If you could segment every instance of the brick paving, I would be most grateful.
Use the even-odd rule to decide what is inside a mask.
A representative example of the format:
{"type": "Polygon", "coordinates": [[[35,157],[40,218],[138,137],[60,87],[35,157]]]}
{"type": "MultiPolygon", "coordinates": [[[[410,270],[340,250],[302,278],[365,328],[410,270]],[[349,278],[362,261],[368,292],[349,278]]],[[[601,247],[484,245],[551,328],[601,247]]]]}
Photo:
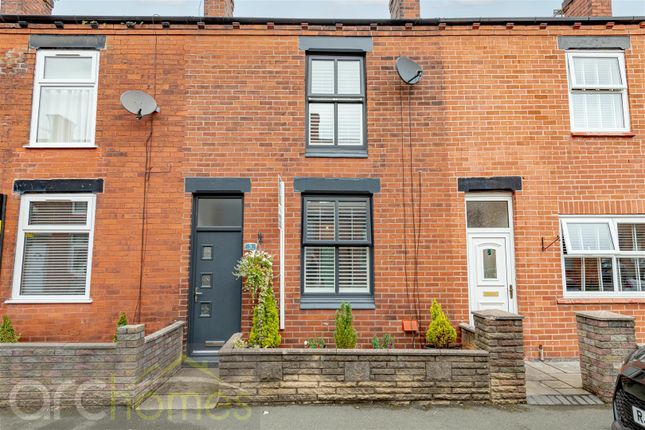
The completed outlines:
{"type": "Polygon", "coordinates": [[[604,404],[599,398],[583,389],[579,361],[525,361],[526,375],[527,400],[528,404],[537,405],[579,405],[586,406],[604,404]]]}

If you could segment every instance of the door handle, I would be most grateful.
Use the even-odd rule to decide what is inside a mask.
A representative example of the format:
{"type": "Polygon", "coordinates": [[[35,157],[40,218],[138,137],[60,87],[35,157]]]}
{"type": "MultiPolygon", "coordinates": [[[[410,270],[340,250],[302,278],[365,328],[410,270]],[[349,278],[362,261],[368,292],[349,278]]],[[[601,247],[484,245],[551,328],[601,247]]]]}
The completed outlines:
{"type": "Polygon", "coordinates": [[[194,302],[197,303],[198,301],[198,297],[202,295],[203,293],[198,289],[200,288],[196,287],[194,293],[194,302]]]}
{"type": "Polygon", "coordinates": [[[510,297],[512,300],[513,296],[513,285],[511,284],[509,284],[509,291],[510,297]]]}

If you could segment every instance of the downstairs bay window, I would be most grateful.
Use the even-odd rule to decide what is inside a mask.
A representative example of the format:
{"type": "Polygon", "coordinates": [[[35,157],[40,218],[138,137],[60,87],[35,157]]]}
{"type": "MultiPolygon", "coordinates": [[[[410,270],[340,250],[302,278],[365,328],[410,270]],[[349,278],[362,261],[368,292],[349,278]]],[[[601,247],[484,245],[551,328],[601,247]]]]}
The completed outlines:
{"type": "Polygon", "coordinates": [[[304,308],[337,308],[342,301],[350,302],[354,308],[373,308],[372,285],[372,263],[371,202],[370,197],[354,196],[304,196],[303,201],[302,266],[302,303],[304,308]]]}
{"type": "Polygon", "coordinates": [[[574,297],[584,296],[593,297],[645,297],[645,217],[588,217],[561,217],[563,273],[566,295],[574,297]]]}
{"type": "Polygon", "coordinates": [[[27,302],[31,303],[46,302],[90,302],[89,289],[92,254],[95,196],[82,194],[44,194],[26,194],[22,196],[20,212],[13,282],[13,292],[11,302],[27,302]]]}

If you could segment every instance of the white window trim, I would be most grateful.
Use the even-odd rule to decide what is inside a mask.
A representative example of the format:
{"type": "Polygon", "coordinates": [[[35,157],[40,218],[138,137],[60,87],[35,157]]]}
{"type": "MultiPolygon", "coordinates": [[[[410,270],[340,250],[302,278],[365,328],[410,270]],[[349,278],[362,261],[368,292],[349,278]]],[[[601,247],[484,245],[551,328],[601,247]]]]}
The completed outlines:
{"type": "Polygon", "coordinates": [[[29,144],[24,146],[28,148],[95,148],[96,144],[95,140],[97,108],[99,65],[99,51],[93,50],[39,50],[37,53],[33,92],[30,138],[29,144]],[[57,86],[93,88],[93,93],[91,99],[91,130],[90,141],[82,143],[76,142],[63,142],[47,143],[37,142],[41,87],[57,86]],[[60,79],[56,80],[44,79],[44,71],[45,59],[48,57],[72,57],[74,56],[87,57],[92,58],[92,79],[85,80],[71,79],[60,79]]]}
{"type": "Polygon", "coordinates": [[[645,252],[619,251],[618,238],[616,227],[618,223],[645,223],[645,216],[624,216],[608,217],[605,215],[562,215],[559,217],[560,231],[560,237],[564,238],[567,249],[567,256],[571,257],[590,258],[609,258],[613,259],[612,266],[612,271],[614,290],[613,292],[600,291],[596,292],[580,291],[568,291],[566,283],[565,256],[561,248],[561,265],[562,281],[564,298],[609,299],[616,299],[645,298],[645,291],[627,292],[615,290],[620,287],[619,270],[616,270],[616,259],[622,257],[645,257],[645,252]],[[601,251],[597,252],[581,251],[571,252],[568,240],[568,231],[566,234],[564,228],[568,222],[580,223],[583,222],[591,223],[604,222],[609,222],[610,230],[614,244],[615,250],[611,251],[601,251]]]}
{"type": "Polygon", "coordinates": [[[4,303],[91,303],[90,292],[90,285],[92,264],[96,198],[95,194],[24,194],[21,199],[17,241],[15,255],[12,294],[12,298],[4,303]],[[87,270],[85,288],[85,295],[20,295],[20,289],[22,274],[22,267],[24,255],[24,245],[25,233],[34,232],[52,232],[50,231],[89,233],[88,244],[88,251],[87,270]],[[30,202],[39,201],[55,201],[57,200],[87,202],[87,223],[83,225],[44,225],[28,226],[30,202]]]}
{"type": "Polygon", "coordinates": [[[594,133],[625,133],[631,131],[628,94],[628,85],[626,73],[624,52],[620,51],[567,51],[566,56],[566,66],[568,81],[568,91],[570,122],[571,131],[583,133],[585,132],[594,133]],[[622,100],[623,100],[624,127],[613,129],[579,129],[575,127],[573,108],[573,94],[577,92],[589,91],[607,93],[619,93],[623,94],[622,100]],[[600,86],[578,85],[575,78],[573,59],[577,57],[618,58],[622,85],[608,85],[600,86]]]}
{"type": "Polygon", "coordinates": [[[464,205],[464,209],[466,228],[467,233],[511,233],[514,231],[513,218],[513,198],[512,193],[506,192],[498,192],[495,191],[491,192],[470,192],[465,194],[464,205]],[[486,228],[468,227],[467,211],[468,201],[507,201],[508,219],[509,224],[508,227],[486,228]]]}

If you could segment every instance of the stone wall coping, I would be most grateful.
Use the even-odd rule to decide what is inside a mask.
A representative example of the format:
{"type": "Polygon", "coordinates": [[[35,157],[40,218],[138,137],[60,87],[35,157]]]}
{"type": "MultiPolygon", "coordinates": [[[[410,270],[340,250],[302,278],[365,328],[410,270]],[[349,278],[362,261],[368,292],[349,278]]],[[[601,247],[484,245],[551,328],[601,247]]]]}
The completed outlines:
{"type": "Polygon", "coordinates": [[[17,343],[0,343],[0,349],[44,349],[48,348],[65,349],[74,349],[89,350],[93,349],[97,350],[108,349],[116,349],[116,343],[51,343],[29,342],[19,342],[17,343]]]}
{"type": "Polygon", "coordinates": [[[151,342],[171,332],[181,328],[185,325],[185,321],[177,321],[149,335],[145,337],[145,343],[151,342]]]}
{"type": "Polygon", "coordinates": [[[632,321],[636,319],[632,316],[620,314],[614,312],[606,311],[580,311],[576,313],[576,317],[582,317],[602,321],[609,321],[613,320],[626,321],[632,321]]]}
{"type": "Polygon", "coordinates": [[[472,325],[465,323],[460,323],[459,325],[460,329],[466,331],[470,332],[474,334],[475,332],[475,327],[472,325]]]}
{"type": "Polygon", "coordinates": [[[504,311],[498,310],[484,310],[480,311],[473,311],[472,313],[474,316],[490,320],[520,320],[524,319],[524,316],[504,311]]]}
{"type": "Polygon", "coordinates": [[[138,324],[136,325],[128,325],[117,327],[117,333],[124,334],[130,334],[144,332],[145,328],[145,324],[138,324]]]}

